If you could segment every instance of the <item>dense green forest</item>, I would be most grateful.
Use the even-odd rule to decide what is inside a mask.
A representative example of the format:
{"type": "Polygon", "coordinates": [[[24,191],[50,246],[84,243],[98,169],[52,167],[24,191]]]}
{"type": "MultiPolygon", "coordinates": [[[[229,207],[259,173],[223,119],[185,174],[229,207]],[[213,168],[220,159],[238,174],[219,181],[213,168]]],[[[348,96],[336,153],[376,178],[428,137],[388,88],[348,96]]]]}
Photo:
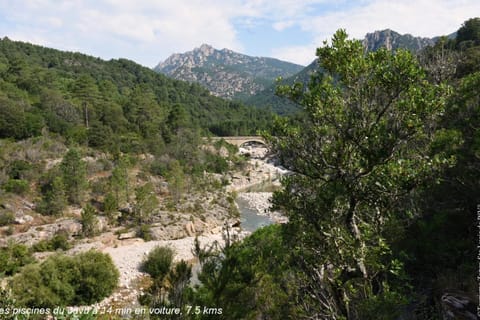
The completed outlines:
{"type": "Polygon", "coordinates": [[[0,137],[22,139],[40,135],[43,128],[59,134],[76,143],[100,147],[104,144],[119,146],[122,151],[129,150],[139,143],[148,150],[169,143],[172,135],[180,127],[201,128],[203,134],[228,135],[254,134],[256,130],[264,128],[269,118],[269,114],[258,109],[246,107],[240,104],[213,97],[200,86],[170,79],[138,64],[124,59],[105,61],[78,53],[65,52],[11,40],[5,38],[0,41],[0,76],[1,80],[0,137]]]}

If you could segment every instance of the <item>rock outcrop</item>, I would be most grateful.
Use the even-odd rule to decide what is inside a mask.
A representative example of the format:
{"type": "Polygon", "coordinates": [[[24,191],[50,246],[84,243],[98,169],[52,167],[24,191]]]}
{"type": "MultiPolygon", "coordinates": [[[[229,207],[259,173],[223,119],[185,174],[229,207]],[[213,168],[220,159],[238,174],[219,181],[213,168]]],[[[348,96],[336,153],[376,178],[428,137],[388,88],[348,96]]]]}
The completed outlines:
{"type": "Polygon", "coordinates": [[[199,83],[206,87],[214,95],[226,98],[240,98],[243,96],[250,96],[264,89],[274,83],[275,79],[279,77],[288,77],[300,71],[304,67],[299,65],[270,58],[258,57],[254,57],[242,54],[226,49],[218,50],[208,45],[204,44],[202,46],[191,51],[181,54],[174,54],[154,68],[155,71],[162,73],[179,80],[199,83]]]}

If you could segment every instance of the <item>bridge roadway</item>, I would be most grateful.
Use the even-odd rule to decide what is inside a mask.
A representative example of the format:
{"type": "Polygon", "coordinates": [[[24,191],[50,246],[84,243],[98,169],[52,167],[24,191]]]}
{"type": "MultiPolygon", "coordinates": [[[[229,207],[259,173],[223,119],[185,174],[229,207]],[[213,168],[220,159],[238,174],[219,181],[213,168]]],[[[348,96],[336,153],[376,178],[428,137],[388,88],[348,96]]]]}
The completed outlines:
{"type": "Polygon", "coordinates": [[[229,136],[225,137],[213,137],[203,138],[205,139],[214,142],[218,141],[222,139],[231,144],[235,145],[239,147],[244,144],[248,142],[255,142],[263,144],[267,144],[266,143],[263,137],[259,136],[229,136]]]}

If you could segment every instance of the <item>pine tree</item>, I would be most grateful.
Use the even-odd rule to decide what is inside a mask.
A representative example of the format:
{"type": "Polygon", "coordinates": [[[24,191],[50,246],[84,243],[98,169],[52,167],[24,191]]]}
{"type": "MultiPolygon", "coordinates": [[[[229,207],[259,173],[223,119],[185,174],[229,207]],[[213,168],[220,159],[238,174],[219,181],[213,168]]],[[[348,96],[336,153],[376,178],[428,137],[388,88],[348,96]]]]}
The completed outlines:
{"type": "Polygon", "coordinates": [[[84,194],[86,190],[87,186],[86,173],[86,166],[85,162],[81,158],[81,153],[76,149],[70,149],[65,156],[61,164],[61,168],[63,175],[63,180],[65,187],[66,192],[69,202],[73,204],[80,204],[83,200],[84,194]]]}
{"type": "Polygon", "coordinates": [[[97,234],[99,230],[97,228],[97,223],[98,221],[96,217],[96,213],[97,213],[94,207],[89,204],[87,204],[81,213],[81,215],[82,235],[86,237],[91,237],[97,234]]]}
{"type": "Polygon", "coordinates": [[[154,191],[153,187],[151,183],[148,183],[135,189],[135,194],[136,196],[134,210],[136,219],[140,224],[144,223],[148,221],[153,211],[157,208],[159,203],[154,191]]]}

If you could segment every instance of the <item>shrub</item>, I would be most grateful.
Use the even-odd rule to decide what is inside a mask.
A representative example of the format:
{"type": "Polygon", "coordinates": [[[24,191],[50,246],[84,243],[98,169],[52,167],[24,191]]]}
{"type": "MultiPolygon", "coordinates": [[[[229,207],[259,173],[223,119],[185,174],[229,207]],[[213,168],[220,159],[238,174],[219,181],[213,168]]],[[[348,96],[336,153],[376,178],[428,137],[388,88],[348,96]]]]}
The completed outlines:
{"type": "Polygon", "coordinates": [[[105,197],[103,205],[103,209],[104,213],[108,216],[111,216],[114,212],[118,211],[118,203],[116,197],[112,194],[114,193],[108,193],[105,197]]]}
{"type": "Polygon", "coordinates": [[[24,160],[15,160],[9,165],[8,170],[8,176],[12,179],[25,179],[25,175],[28,171],[32,169],[32,165],[28,162],[24,160]]]}
{"type": "MultiPolygon", "coordinates": [[[[0,311],[9,310],[11,310],[17,307],[16,302],[13,298],[10,291],[8,291],[2,288],[0,288],[0,311]]],[[[18,319],[17,315],[13,315],[12,313],[6,314],[1,314],[0,312],[0,319],[5,320],[14,320],[18,319]]]]}
{"type": "Polygon", "coordinates": [[[13,223],[14,223],[15,219],[15,215],[11,212],[0,212],[0,226],[4,226],[9,225],[13,223]]]}
{"type": "Polygon", "coordinates": [[[168,162],[156,159],[151,163],[151,164],[149,168],[150,173],[154,175],[161,176],[166,176],[168,173],[168,162]]]}
{"type": "Polygon", "coordinates": [[[69,236],[67,231],[61,230],[59,230],[50,241],[52,248],[55,250],[61,249],[62,250],[69,250],[72,246],[69,242],[69,236]]]}
{"type": "Polygon", "coordinates": [[[59,254],[51,256],[41,263],[28,266],[19,274],[14,277],[10,284],[13,294],[20,306],[52,308],[58,306],[91,304],[99,301],[112,293],[118,283],[119,274],[109,255],[91,250],[72,257],[59,254]]]}
{"type": "Polygon", "coordinates": [[[143,224],[137,229],[136,236],[145,240],[145,241],[149,241],[153,240],[153,237],[151,232],[151,228],[149,224],[143,224]]]}
{"type": "Polygon", "coordinates": [[[141,267],[141,271],[148,273],[152,278],[157,279],[163,279],[168,273],[173,262],[174,252],[171,248],[167,247],[163,247],[157,246],[150,252],[146,258],[142,263],[141,267]]]}
{"type": "Polygon", "coordinates": [[[55,251],[59,249],[60,249],[65,251],[70,249],[72,247],[68,240],[68,234],[67,232],[62,230],[63,231],[58,231],[51,239],[47,240],[43,240],[37,243],[32,246],[32,251],[36,252],[55,251]]]}
{"type": "Polygon", "coordinates": [[[28,192],[29,190],[29,186],[28,181],[24,180],[14,179],[9,179],[4,185],[3,187],[6,192],[9,192],[17,194],[22,195],[28,192]]]}
{"type": "Polygon", "coordinates": [[[77,304],[91,304],[101,300],[105,297],[109,296],[118,285],[119,273],[114,264],[110,256],[93,250],[78,254],[75,258],[76,264],[81,276],[76,280],[77,294],[74,303],[77,304]]]}
{"type": "Polygon", "coordinates": [[[94,207],[89,204],[87,204],[85,208],[82,210],[81,215],[82,235],[86,237],[91,237],[97,234],[98,232],[97,228],[97,224],[96,211],[94,207]]]}
{"type": "Polygon", "coordinates": [[[14,243],[9,243],[6,247],[0,248],[0,275],[3,274],[10,276],[18,272],[20,268],[32,262],[33,262],[33,258],[27,247],[25,245],[14,243]]]}

